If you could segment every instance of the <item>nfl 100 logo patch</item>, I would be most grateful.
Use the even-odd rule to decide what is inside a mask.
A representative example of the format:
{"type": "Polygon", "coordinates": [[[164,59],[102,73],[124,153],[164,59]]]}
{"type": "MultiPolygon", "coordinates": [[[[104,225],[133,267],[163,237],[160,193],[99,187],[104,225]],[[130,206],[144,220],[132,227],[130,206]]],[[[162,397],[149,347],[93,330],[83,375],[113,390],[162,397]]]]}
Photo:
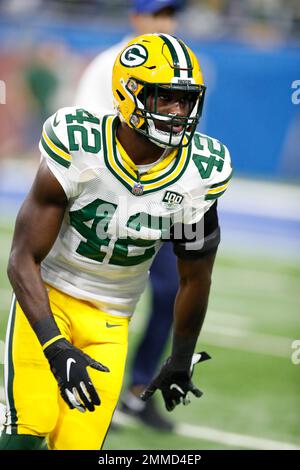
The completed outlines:
{"type": "Polygon", "coordinates": [[[184,198],[184,196],[176,192],[172,191],[166,191],[163,197],[162,202],[165,207],[169,209],[172,209],[180,205],[184,198]]]}

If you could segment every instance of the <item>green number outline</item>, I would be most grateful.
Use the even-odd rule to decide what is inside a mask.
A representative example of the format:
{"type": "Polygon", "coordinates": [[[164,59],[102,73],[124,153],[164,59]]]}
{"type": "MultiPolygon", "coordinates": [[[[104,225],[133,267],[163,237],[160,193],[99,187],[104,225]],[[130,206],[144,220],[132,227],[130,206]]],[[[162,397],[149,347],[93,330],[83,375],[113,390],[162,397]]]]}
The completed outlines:
{"type": "MultiPolygon", "coordinates": [[[[112,239],[108,236],[105,238],[98,238],[99,231],[102,230],[102,233],[107,233],[109,225],[117,209],[117,205],[98,198],[81,209],[69,212],[70,222],[71,226],[75,228],[85,240],[80,242],[76,250],[78,254],[98,262],[102,262],[107,254],[107,250],[101,251],[101,247],[108,246],[112,239]],[[89,222],[90,226],[86,224],[89,222]]],[[[152,258],[155,253],[155,247],[156,241],[128,237],[124,238],[119,238],[114,241],[113,248],[108,264],[123,266],[130,266],[139,264],[152,258]],[[128,256],[129,246],[145,248],[144,252],[140,255],[128,256]]],[[[170,219],[158,216],[151,216],[145,213],[137,213],[129,217],[126,225],[131,228],[139,232],[142,226],[160,230],[167,230],[170,219]]]]}
{"type": "Polygon", "coordinates": [[[225,146],[220,142],[220,149],[215,148],[213,140],[208,137],[203,137],[196,133],[194,140],[196,146],[198,150],[203,151],[205,146],[201,142],[202,138],[206,140],[208,148],[210,154],[209,156],[199,153],[193,153],[192,159],[197,168],[202,179],[206,179],[210,177],[215,166],[218,172],[222,171],[224,165],[225,151],[225,146]],[[206,166],[202,165],[206,163],[206,166]]]}
{"type": "Polygon", "coordinates": [[[86,128],[82,125],[85,122],[90,122],[96,124],[100,124],[100,119],[94,116],[86,110],[82,109],[76,109],[76,114],[70,114],[66,115],[66,123],[69,124],[67,128],[69,143],[69,147],[70,151],[79,151],[79,144],[76,143],[75,132],[81,132],[81,137],[82,147],[84,151],[91,153],[98,153],[101,149],[101,135],[98,129],[92,128],[91,131],[94,137],[94,145],[90,145],[88,141],[88,132],[86,128]],[[76,122],[79,124],[70,124],[76,122]]]}

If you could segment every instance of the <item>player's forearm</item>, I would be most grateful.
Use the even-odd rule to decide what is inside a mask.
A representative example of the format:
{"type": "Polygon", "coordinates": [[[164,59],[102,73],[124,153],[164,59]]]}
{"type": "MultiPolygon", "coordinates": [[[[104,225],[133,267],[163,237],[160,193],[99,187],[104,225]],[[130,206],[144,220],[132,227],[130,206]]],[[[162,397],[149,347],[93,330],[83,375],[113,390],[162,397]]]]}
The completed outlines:
{"type": "Polygon", "coordinates": [[[181,285],[176,298],[174,314],[174,327],[173,338],[172,355],[180,360],[183,364],[190,363],[190,359],[194,351],[196,344],[199,335],[204,321],[207,308],[210,288],[210,277],[205,284],[205,285],[197,280],[188,282],[181,285]]]}
{"type": "Polygon", "coordinates": [[[205,316],[207,308],[210,288],[210,279],[205,286],[198,282],[190,282],[185,285],[181,285],[178,292],[175,303],[174,318],[174,334],[185,337],[190,336],[198,336],[200,332],[205,316]]]}
{"type": "Polygon", "coordinates": [[[35,262],[31,256],[27,254],[17,254],[16,252],[12,251],[9,261],[7,272],[10,281],[16,295],[17,299],[31,326],[34,327],[37,322],[48,316],[52,316],[47,293],[40,272],[40,264],[35,262]]]}
{"type": "Polygon", "coordinates": [[[210,290],[212,273],[216,250],[198,259],[192,260],[178,259],[178,265],[180,280],[180,287],[175,301],[172,356],[177,358],[185,366],[190,363],[190,360],[195,348],[197,340],[203,324],[207,308],[210,290]]]}

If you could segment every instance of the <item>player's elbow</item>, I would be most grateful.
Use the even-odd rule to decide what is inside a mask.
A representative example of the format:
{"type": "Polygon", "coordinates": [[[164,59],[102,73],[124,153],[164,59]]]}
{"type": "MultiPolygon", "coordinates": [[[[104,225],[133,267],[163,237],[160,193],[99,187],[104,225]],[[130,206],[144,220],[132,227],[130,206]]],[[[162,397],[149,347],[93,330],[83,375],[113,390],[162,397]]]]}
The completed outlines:
{"type": "Polygon", "coordinates": [[[17,276],[18,271],[20,263],[20,261],[18,258],[18,257],[14,251],[11,251],[7,267],[7,274],[9,281],[13,284],[15,279],[17,276]]]}
{"type": "Polygon", "coordinates": [[[19,250],[13,248],[10,254],[7,269],[7,274],[10,281],[13,287],[17,283],[21,282],[23,278],[26,278],[29,270],[33,267],[35,263],[34,263],[32,258],[27,256],[19,250]]]}

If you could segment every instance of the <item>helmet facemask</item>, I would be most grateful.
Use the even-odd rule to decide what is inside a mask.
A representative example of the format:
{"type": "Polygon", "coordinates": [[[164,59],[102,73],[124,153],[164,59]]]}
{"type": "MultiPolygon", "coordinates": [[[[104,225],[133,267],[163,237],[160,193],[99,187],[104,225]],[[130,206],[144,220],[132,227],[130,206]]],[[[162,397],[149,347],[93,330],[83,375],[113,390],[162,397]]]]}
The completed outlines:
{"type": "Polygon", "coordinates": [[[125,85],[126,90],[131,96],[135,103],[135,109],[130,119],[130,126],[156,144],[164,148],[169,147],[183,147],[189,145],[198,124],[202,111],[206,87],[203,85],[150,83],[144,82],[135,78],[130,78],[125,85]],[[170,114],[165,114],[157,111],[158,96],[162,89],[170,91],[182,91],[190,96],[191,108],[189,114],[185,116],[170,114]],[[164,130],[159,128],[161,124],[168,124],[168,129],[164,130]],[[150,110],[148,105],[150,96],[152,99],[152,106],[150,110]],[[177,127],[182,127],[182,130],[176,132],[177,127]]]}

